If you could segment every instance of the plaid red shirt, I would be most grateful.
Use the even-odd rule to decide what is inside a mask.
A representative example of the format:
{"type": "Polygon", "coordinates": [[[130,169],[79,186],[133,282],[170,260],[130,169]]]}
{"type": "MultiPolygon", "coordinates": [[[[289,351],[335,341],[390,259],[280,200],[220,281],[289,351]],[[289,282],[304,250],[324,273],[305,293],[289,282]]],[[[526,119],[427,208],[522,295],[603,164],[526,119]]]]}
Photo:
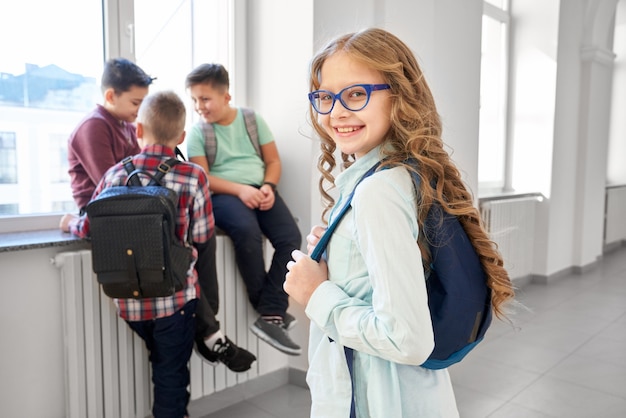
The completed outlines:
{"type": "MultiPolygon", "coordinates": [[[[176,233],[179,239],[186,243],[189,223],[193,221],[192,241],[196,243],[205,243],[214,233],[214,219],[208,185],[208,179],[202,167],[192,163],[182,162],[173,167],[162,179],[162,185],[176,191],[179,197],[178,216],[176,224],[176,233]]],[[[189,301],[196,298],[200,291],[196,271],[194,267],[197,257],[197,252],[194,248],[186,287],[169,297],[138,299],[114,299],[118,309],[118,313],[124,320],[133,321],[150,320],[172,315],[179,310],[189,301]]],[[[133,158],[133,163],[137,169],[155,173],[159,164],[175,156],[173,149],[160,145],[149,145],[133,158]]],[[[109,169],[96,187],[94,198],[107,187],[126,185],[127,173],[122,164],[119,163],[109,169]]],[[[70,224],[70,231],[81,238],[89,237],[89,220],[85,215],[70,224]]],[[[140,176],[144,185],[150,181],[146,176],[140,176]]]]}

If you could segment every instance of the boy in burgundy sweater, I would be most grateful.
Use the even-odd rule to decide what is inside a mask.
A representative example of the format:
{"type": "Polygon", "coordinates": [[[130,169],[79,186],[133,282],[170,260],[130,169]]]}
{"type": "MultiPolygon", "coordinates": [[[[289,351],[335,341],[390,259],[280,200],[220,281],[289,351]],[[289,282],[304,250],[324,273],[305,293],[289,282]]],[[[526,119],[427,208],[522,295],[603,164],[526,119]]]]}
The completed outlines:
{"type": "Polygon", "coordinates": [[[108,169],[127,156],[137,154],[140,150],[137,142],[136,129],[133,123],[137,117],[139,107],[149,90],[149,86],[154,79],[146,74],[143,70],[131,61],[121,58],[106,61],[101,81],[104,103],[99,105],[82,120],[72,133],[68,141],[68,157],[73,197],[81,212],[91,198],[97,184],[108,169]]]}

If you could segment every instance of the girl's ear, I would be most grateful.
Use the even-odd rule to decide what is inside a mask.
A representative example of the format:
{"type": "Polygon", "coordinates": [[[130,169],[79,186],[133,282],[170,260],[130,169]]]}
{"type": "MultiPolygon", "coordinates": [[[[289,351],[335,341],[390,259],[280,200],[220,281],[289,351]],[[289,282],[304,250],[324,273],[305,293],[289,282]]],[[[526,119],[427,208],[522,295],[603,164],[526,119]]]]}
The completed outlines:
{"type": "Polygon", "coordinates": [[[178,141],[178,145],[182,144],[186,136],[186,131],[183,131],[178,141]]]}

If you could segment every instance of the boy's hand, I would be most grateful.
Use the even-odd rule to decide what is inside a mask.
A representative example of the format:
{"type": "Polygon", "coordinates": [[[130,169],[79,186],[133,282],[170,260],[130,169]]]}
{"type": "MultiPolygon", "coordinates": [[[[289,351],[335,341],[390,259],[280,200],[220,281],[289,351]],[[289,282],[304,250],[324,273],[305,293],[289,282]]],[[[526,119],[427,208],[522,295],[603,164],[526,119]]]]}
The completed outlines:
{"type": "Polygon", "coordinates": [[[264,211],[272,208],[274,204],[275,200],[275,196],[273,188],[267,184],[263,184],[259,190],[263,193],[263,197],[264,196],[259,205],[259,209],[264,211]]]}
{"type": "Polygon", "coordinates": [[[261,203],[264,198],[264,194],[260,190],[255,187],[247,185],[241,185],[239,193],[237,195],[240,199],[247,207],[251,209],[258,209],[261,203]]]}
{"type": "Polygon", "coordinates": [[[59,224],[59,228],[64,232],[70,232],[70,230],[69,226],[70,222],[74,220],[74,219],[78,219],[78,216],[74,214],[65,214],[61,219],[59,224]]]}
{"type": "Polygon", "coordinates": [[[294,261],[289,261],[287,264],[288,271],[285,277],[285,281],[283,285],[284,290],[300,304],[306,307],[312,295],[319,285],[328,280],[328,267],[324,259],[318,263],[302,252],[298,250],[294,250],[291,255],[294,261]]]}
{"type": "Polygon", "coordinates": [[[317,225],[312,228],[310,233],[306,237],[308,254],[310,255],[322,236],[325,232],[327,228],[321,225],[317,225]]]}

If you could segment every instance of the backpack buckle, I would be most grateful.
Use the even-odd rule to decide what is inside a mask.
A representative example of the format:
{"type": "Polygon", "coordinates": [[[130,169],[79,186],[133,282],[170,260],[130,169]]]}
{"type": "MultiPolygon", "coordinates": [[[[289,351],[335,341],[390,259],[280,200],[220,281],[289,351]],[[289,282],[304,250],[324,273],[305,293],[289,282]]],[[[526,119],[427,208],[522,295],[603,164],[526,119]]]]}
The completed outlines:
{"type": "Polygon", "coordinates": [[[172,167],[165,162],[161,162],[157,168],[158,171],[163,173],[166,174],[171,168],[172,167]]]}

